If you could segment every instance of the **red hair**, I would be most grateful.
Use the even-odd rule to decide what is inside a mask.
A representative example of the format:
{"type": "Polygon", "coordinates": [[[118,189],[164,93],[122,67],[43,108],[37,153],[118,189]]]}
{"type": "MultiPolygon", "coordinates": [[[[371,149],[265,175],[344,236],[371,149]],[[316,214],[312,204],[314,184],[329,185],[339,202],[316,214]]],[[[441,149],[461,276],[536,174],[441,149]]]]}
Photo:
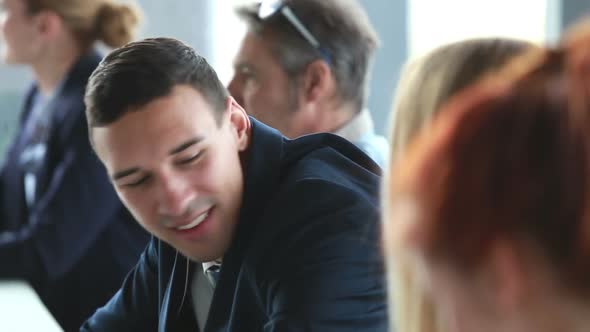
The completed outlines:
{"type": "Polygon", "coordinates": [[[416,234],[419,248],[432,258],[450,260],[462,267],[470,268],[476,266],[498,238],[531,243],[543,253],[566,284],[575,289],[590,291],[590,180],[590,26],[585,26],[574,29],[557,49],[533,49],[507,66],[500,74],[486,79],[453,97],[443,108],[430,131],[422,134],[392,174],[394,201],[397,193],[411,194],[416,197],[421,214],[409,234],[416,234]]]}

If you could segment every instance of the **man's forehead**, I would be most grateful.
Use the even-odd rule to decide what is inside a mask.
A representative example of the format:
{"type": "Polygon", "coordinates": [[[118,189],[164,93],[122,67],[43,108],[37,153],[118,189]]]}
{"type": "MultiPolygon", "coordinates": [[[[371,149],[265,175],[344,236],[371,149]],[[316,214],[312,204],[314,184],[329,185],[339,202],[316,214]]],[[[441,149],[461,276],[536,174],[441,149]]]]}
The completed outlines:
{"type": "Polygon", "coordinates": [[[110,158],[109,159],[111,149],[108,141],[109,131],[109,127],[96,127],[90,128],[90,139],[92,143],[92,146],[96,154],[103,163],[108,169],[110,158]]]}
{"type": "Polygon", "coordinates": [[[92,136],[105,135],[125,136],[135,132],[139,132],[145,135],[152,133],[159,134],[165,131],[190,127],[206,127],[215,122],[215,111],[209,101],[204,97],[200,91],[189,85],[176,85],[168,95],[156,98],[148,103],[138,107],[130,108],[115,121],[107,125],[93,128],[92,136]]]}
{"type": "Polygon", "coordinates": [[[234,59],[234,68],[236,71],[241,70],[249,70],[259,72],[266,72],[270,68],[277,67],[284,70],[277,56],[276,52],[273,51],[272,46],[273,41],[259,35],[254,35],[246,38],[250,38],[249,41],[244,40],[244,44],[234,59]]]}
{"type": "Polygon", "coordinates": [[[245,35],[240,49],[237,54],[236,58],[249,59],[257,59],[260,55],[265,54],[270,55],[271,40],[267,34],[254,33],[250,32],[245,35]]]}

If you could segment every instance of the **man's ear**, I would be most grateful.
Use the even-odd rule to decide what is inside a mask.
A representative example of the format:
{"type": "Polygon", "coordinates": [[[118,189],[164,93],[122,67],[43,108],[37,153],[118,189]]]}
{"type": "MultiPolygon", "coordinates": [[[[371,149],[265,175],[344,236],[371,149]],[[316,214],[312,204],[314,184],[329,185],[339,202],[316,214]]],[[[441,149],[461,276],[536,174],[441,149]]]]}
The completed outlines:
{"type": "Polygon", "coordinates": [[[234,131],[238,146],[239,151],[245,151],[249,144],[249,140],[251,124],[250,119],[247,114],[245,110],[237,103],[233,97],[229,96],[226,102],[226,114],[229,118],[229,122],[232,127],[234,131]]]}
{"type": "Polygon", "coordinates": [[[299,85],[300,87],[302,102],[306,104],[311,103],[316,103],[321,100],[331,96],[336,90],[336,81],[328,64],[322,60],[315,60],[306,66],[305,70],[300,79],[299,85]]]}

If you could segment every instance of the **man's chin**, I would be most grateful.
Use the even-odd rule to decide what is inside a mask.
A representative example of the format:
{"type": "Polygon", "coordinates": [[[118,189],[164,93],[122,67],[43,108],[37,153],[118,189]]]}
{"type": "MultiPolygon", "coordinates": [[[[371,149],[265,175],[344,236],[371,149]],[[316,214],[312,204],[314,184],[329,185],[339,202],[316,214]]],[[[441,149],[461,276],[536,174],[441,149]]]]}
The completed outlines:
{"type": "Polygon", "coordinates": [[[181,251],[182,254],[187,257],[193,262],[200,263],[209,262],[217,260],[223,256],[222,254],[218,255],[209,255],[205,256],[199,255],[192,255],[181,251]]]}
{"type": "Polygon", "coordinates": [[[186,248],[180,248],[176,247],[177,250],[192,261],[195,262],[200,263],[214,261],[224,256],[224,250],[207,250],[206,252],[202,251],[198,252],[193,248],[188,249],[186,248]]]}

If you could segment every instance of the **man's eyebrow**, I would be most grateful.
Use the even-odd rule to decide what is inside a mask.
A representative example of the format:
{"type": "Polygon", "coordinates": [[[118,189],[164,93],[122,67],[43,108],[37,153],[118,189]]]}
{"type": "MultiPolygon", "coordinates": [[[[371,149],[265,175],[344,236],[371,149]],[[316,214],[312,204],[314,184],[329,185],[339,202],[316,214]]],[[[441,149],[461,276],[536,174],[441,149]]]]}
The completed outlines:
{"type": "Polygon", "coordinates": [[[177,154],[196,144],[197,144],[203,140],[204,138],[200,136],[198,136],[187,141],[174,148],[169,151],[169,155],[172,155],[177,154]]]}
{"type": "MultiPolygon", "coordinates": [[[[179,153],[196,144],[202,141],[205,138],[198,136],[187,141],[174,148],[169,151],[169,155],[173,155],[179,153]]],[[[115,181],[120,180],[120,179],[131,175],[136,173],[140,171],[140,167],[134,167],[117,172],[112,175],[112,179],[115,181]]]]}
{"type": "Polygon", "coordinates": [[[137,167],[132,167],[134,168],[131,168],[117,172],[114,175],[113,173],[112,179],[115,181],[119,180],[122,178],[126,177],[135,173],[139,172],[141,170],[137,167]]]}

